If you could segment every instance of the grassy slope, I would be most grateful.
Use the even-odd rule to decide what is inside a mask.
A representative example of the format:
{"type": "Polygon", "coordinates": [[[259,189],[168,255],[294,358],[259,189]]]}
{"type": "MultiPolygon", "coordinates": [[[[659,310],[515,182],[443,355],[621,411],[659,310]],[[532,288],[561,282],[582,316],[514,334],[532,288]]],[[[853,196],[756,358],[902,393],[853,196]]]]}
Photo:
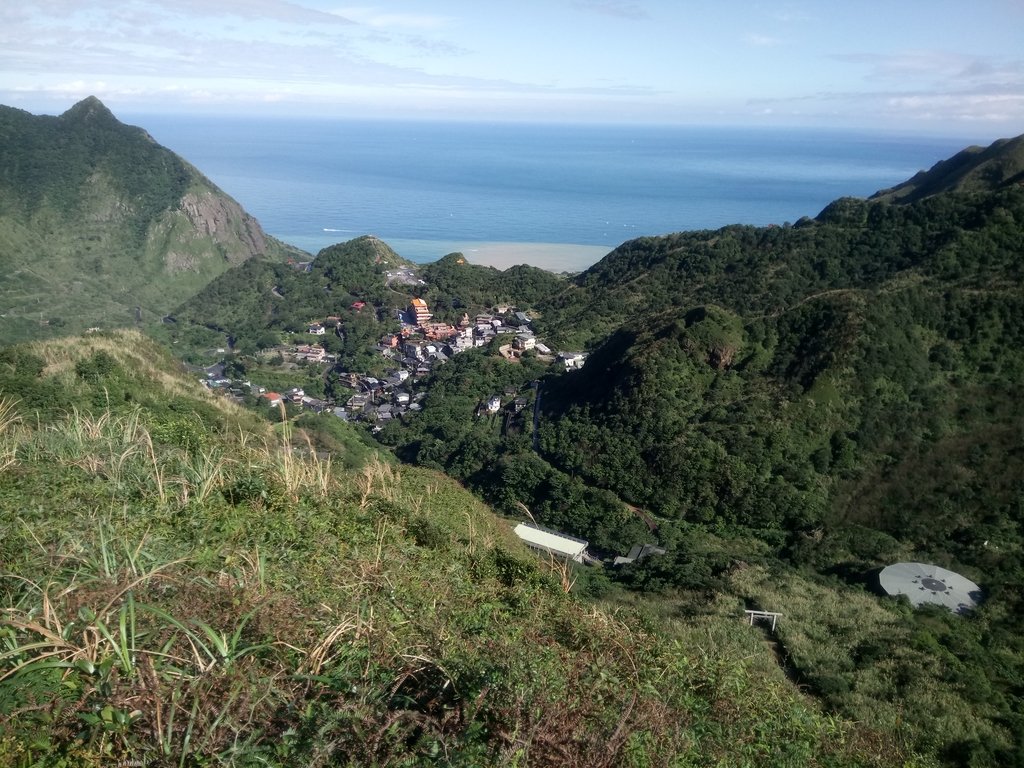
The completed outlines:
{"type": "MultiPolygon", "coordinates": [[[[1014,755],[1016,724],[1005,717],[1008,703],[976,666],[1005,663],[1019,652],[1014,643],[995,642],[978,654],[978,639],[992,633],[1000,607],[965,621],[943,609],[912,612],[908,605],[894,603],[848,585],[841,580],[815,578],[774,566],[757,566],[738,570],[729,576],[728,590],[747,596],[752,603],[784,612],[778,635],[790,664],[832,704],[848,716],[903,737],[928,753],[940,755],[946,764],[968,764],[973,752],[975,764],[982,764],[982,754],[1014,755]]],[[[903,559],[912,559],[913,553],[903,551],[903,559]]]]}
{"type": "Polygon", "coordinates": [[[114,759],[297,765],[896,765],[908,759],[897,743],[870,730],[824,715],[784,680],[757,637],[733,617],[690,627],[670,627],[594,610],[564,594],[570,573],[546,567],[515,542],[506,527],[456,484],[440,475],[375,460],[346,473],[302,450],[299,436],[275,436],[263,425],[181,378],[158,350],[134,333],[119,333],[4,350],[0,433],[1,599],[0,650],[0,762],[7,764],[97,764],[114,759]]]}

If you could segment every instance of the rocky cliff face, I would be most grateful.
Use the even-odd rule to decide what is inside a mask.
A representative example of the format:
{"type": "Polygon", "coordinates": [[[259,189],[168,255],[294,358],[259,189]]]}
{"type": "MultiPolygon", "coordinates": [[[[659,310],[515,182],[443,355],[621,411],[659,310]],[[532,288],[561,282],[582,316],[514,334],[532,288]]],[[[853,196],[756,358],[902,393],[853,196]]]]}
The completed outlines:
{"type": "Polygon", "coordinates": [[[181,199],[180,208],[187,217],[198,235],[208,237],[222,248],[226,260],[233,266],[255,255],[264,255],[268,249],[266,236],[258,222],[241,208],[238,203],[223,194],[218,195],[209,190],[201,193],[189,192],[181,199]]]}

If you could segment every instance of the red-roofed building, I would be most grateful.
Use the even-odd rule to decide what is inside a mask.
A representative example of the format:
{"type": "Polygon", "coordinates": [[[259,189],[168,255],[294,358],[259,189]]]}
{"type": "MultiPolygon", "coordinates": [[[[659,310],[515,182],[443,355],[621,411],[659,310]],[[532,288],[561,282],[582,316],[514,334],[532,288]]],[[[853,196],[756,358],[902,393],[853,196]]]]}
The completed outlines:
{"type": "Polygon", "coordinates": [[[421,323],[422,330],[426,338],[433,340],[447,340],[456,333],[456,329],[452,326],[446,323],[434,323],[428,322],[426,323],[421,323]]]}

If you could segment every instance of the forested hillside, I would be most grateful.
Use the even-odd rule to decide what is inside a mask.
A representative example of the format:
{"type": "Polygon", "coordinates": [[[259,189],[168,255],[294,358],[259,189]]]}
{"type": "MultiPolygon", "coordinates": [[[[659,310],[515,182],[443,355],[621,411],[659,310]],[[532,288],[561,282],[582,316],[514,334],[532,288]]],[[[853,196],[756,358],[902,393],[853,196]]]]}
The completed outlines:
{"type": "Polygon", "coordinates": [[[1022,456],[1012,449],[1020,429],[1017,389],[1023,371],[1024,191],[1019,184],[999,185],[994,191],[954,191],[905,205],[845,199],[793,228],[729,228],[712,233],[689,233],[626,243],[544,308],[543,326],[551,334],[597,344],[585,370],[552,380],[545,399],[544,450],[561,466],[664,516],[790,530],[837,517],[934,543],[946,541],[962,527],[981,534],[977,517],[953,512],[969,501],[996,519],[1014,519],[1014,490],[1021,479],[1022,456]],[[943,456],[970,467],[961,487],[948,482],[917,485],[917,500],[888,498],[883,480],[895,471],[915,473],[943,456]],[[974,444],[995,442],[985,454],[1003,466],[997,473],[974,444]],[[917,533],[913,522],[927,511],[928,523],[917,533]],[[617,329],[602,340],[598,329],[606,325],[617,329]]]}
{"type": "MultiPolygon", "coordinates": [[[[584,371],[553,380],[543,404],[551,418],[545,430],[545,451],[563,466],[666,516],[765,527],[816,525],[830,514],[861,519],[895,532],[925,509],[931,509],[929,528],[937,542],[954,533],[936,518],[937,499],[920,497],[918,512],[834,507],[859,482],[871,488],[906,457],[943,454],[977,436],[1013,445],[1024,323],[1020,245],[1024,190],[1013,188],[990,196],[943,196],[905,207],[848,200],[834,204],[817,220],[789,230],[734,229],[631,243],[582,278],[580,286],[551,303],[542,320],[552,333],[579,334],[604,307],[629,319],[596,347],[584,371]],[[637,273],[617,275],[623,255],[647,262],[637,273]]],[[[1008,512],[1020,457],[998,451],[1005,466],[982,507],[1008,512]]],[[[975,462],[972,476],[993,477],[992,467],[975,462]]]]}
{"type": "Polygon", "coordinates": [[[226,272],[174,313],[178,333],[187,335],[190,329],[211,329],[227,336],[236,349],[248,353],[273,344],[278,332],[305,332],[309,321],[331,315],[343,316],[350,331],[350,352],[354,355],[373,346],[394,321],[391,312],[354,312],[351,305],[360,299],[378,306],[403,306],[408,299],[405,286],[391,287],[385,273],[410,265],[384,243],[373,236],[366,236],[323,249],[311,263],[281,263],[264,260],[253,260],[226,272]]]}
{"type": "Polygon", "coordinates": [[[961,151],[951,158],[941,161],[928,171],[922,171],[907,181],[889,190],[883,190],[872,196],[872,200],[886,200],[896,202],[911,202],[946,191],[990,191],[1024,181],[1024,135],[1013,138],[1000,140],[985,148],[973,146],[961,151]]]}
{"type": "Polygon", "coordinates": [[[381,433],[403,458],[445,468],[511,514],[523,503],[540,521],[622,555],[636,541],[657,540],[669,553],[615,571],[615,581],[701,615],[711,595],[733,595],[794,614],[780,633],[797,673],[836,709],[873,722],[904,722],[908,737],[953,765],[1002,764],[1019,758],[1024,737],[1018,682],[1024,666],[1019,583],[1024,579],[1024,273],[1024,191],[1017,177],[1021,141],[1012,140],[956,161],[958,184],[945,167],[916,178],[920,194],[870,200],[842,199],[791,227],[733,227],[634,240],[623,245],[539,306],[538,333],[558,348],[589,348],[590,355],[581,371],[544,373],[525,359],[513,376],[482,356],[462,356],[438,375],[422,414],[381,433]],[[878,609],[877,571],[895,560],[936,561],[981,582],[989,600],[976,617],[937,624],[938,616],[878,609]],[[529,425],[501,430],[472,418],[472,404],[510,383],[540,405],[535,443],[529,425]],[[939,703],[972,728],[954,728],[913,704],[918,695],[939,703]],[[833,613],[844,600],[860,618],[833,613]]]}
{"type": "Polygon", "coordinates": [[[225,273],[174,313],[182,329],[205,327],[228,335],[235,347],[248,352],[263,345],[276,331],[303,331],[311,319],[340,316],[350,346],[372,346],[394,323],[395,312],[405,309],[412,295],[426,299],[435,317],[453,322],[463,315],[502,303],[531,305],[563,288],[567,280],[541,269],[523,264],[503,270],[468,263],[461,254],[450,254],[437,261],[420,267],[403,258],[380,239],[367,235],[322,249],[309,264],[284,264],[265,261],[249,262],[225,273]],[[349,311],[356,301],[371,304],[378,322],[363,330],[370,314],[349,311]]]}
{"type": "Polygon", "coordinates": [[[0,105],[0,262],[5,276],[0,292],[0,332],[6,340],[59,335],[92,326],[113,327],[158,320],[228,268],[254,256],[280,257],[294,250],[266,236],[258,223],[186,162],[158,144],[142,129],[121,124],[99,100],[89,97],[58,117],[38,116],[0,105]]]}
{"type": "Polygon", "coordinates": [[[453,253],[425,266],[422,275],[425,286],[423,296],[439,316],[456,319],[463,311],[506,304],[532,307],[543,299],[561,290],[566,284],[565,279],[545,270],[527,265],[512,266],[504,270],[468,263],[461,253],[453,253]]]}

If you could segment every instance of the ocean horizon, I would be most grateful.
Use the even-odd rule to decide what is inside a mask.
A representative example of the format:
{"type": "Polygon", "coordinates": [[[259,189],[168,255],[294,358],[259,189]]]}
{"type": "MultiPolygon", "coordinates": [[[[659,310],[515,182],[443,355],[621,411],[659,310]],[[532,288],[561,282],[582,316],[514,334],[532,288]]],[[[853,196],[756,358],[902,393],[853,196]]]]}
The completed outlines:
{"type": "Polygon", "coordinates": [[[458,250],[471,262],[504,267],[523,262],[555,271],[584,270],[626,240],[686,230],[715,229],[729,224],[778,225],[817,215],[830,201],[843,196],[865,197],[903,181],[965,147],[963,138],[913,137],[872,132],[616,125],[566,125],[258,119],[146,115],[127,120],[146,129],[157,141],[185,158],[258,219],[269,234],[315,255],[322,248],[366,234],[376,235],[409,260],[426,263],[458,250]]]}

